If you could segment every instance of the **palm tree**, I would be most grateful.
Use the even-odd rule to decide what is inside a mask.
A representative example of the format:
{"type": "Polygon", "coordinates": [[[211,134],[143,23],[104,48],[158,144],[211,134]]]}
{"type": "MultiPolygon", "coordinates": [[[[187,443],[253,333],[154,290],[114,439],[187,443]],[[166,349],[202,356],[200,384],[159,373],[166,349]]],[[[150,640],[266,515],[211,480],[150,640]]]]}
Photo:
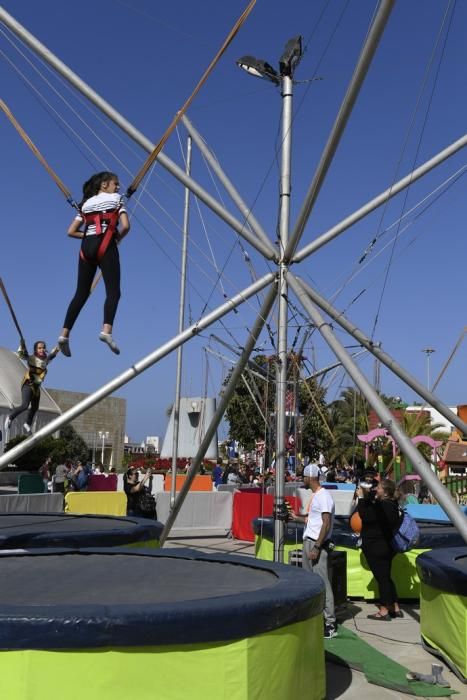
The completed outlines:
{"type": "Polygon", "coordinates": [[[357,434],[368,433],[368,424],[369,404],[360,392],[353,388],[345,388],[339,399],[334,401],[328,406],[329,416],[329,423],[335,438],[334,443],[329,450],[327,456],[329,461],[333,463],[351,463],[356,459],[362,459],[364,454],[364,446],[358,441],[357,434]]]}

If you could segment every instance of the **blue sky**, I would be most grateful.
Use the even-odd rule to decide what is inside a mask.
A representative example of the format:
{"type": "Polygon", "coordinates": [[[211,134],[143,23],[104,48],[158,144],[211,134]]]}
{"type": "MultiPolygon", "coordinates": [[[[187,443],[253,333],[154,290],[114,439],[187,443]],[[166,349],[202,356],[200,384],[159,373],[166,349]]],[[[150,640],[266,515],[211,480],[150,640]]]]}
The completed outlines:
{"type": "MultiPolygon", "coordinates": [[[[279,134],[281,95],[273,85],[247,76],[235,66],[235,58],[251,53],[275,65],[287,40],[298,33],[310,40],[295,79],[306,80],[317,74],[324,80],[296,85],[293,144],[292,223],[300,207],[348,83],[377,3],[367,0],[298,1],[285,5],[277,0],[258,0],[257,6],[190,109],[191,118],[272,238],[276,236],[278,168],[275,152],[279,134]]],[[[382,302],[381,293],[392,245],[375,257],[398,229],[381,236],[365,266],[357,264],[371,240],[466,164],[462,151],[399,196],[301,264],[300,273],[326,295],[333,295],[355,269],[359,274],[338,294],[336,306],[349,309],[348,316],[370,335],[381,300],[375,338],[419,379],[426,381],[426,361],[421,348],[433,346],[432,379],[438,373],[467,321],[464,312],[465,222],[464,176],[398,237],[382,302]]],[[[445,25],[416,111],[417,100],[448,2],[415,0],[397,3],[303,237],[306,243],[465,133],[466,3],[458,3],[443,52],[445,25]]],[[[4,0],[3,6],[147,136],[157,141],[188,95],[245,5],[246,0],[156,3],[145,0],[81,0],[78,17],[70,17],[69,5],[53,0],[15,2],[4,0]]],[[[59,358],[49,372],[48,386],[92,392],[177,333],[183,187],[159,165],[131,202],[132,230],[121,249],[123,294],[114,329],[123,353],[115,358],[97,339],[102,317],[103,288],[100,284],[76,324],[72,337],[72,359],[59,358]]],[[[65,236],[73,211],[4,117],[0,123],[2,162],[0,169],[3,218],[1,273],[29,342],[42,337],[53,344],[75,286],[78,244],[65,236]]],[[[2,96],[42,152],[78,199],[83,181],[95,170],[114,169],[127,186],[146,154],[6,33],[0,36],[2,96]]],[[[234,233],[202,205],[200,214],[193,199],[191,206],[188,317],[194,321],[252,281],[234,233]],[[211,247],[218,268],[224,270],[223,289],[216,282],[211,247]]],[[[117,393],[127,399],[127,430],[134,439],[166,431],[166,409],[174,397],[175,356],[170,356],[117,393]]],[[[183,395],[215,395],[229,366],[203,350],[207,345],[229,355],[205,333],[185,347],[183,395]]],[[[439,386],[438,395],[449,404],[467,403],[466,346],[461,348],[439,386]]],[[[242,346],[259,304],[256,298],[211,330],[226,341],[242,346]]],[[[333,361],[329,351],[315,333],[304,352],[319,368],[333,361]]],[[[413,401],[415,394],[382,368],[382,391],[413,401]]],[[[14,348],[18,340],[4,303],[0,307],[1,345],[14,348]]],[[[194,151],[193,176],[215,196],[219,196],[200,154],[194,151]]],[[[179,138],[173,134],[164,152],[183,167],[179,138]]],[[[268,269],[261,256],[244,243],[258,276],[268,269]]],[[[290,342],[307,321],[295,311],[291,317],[290,342]]],[[[349,380],[339,376],[328,391],[331,400],[349,380]]],[[[371,377],[374,363],[363,358],[361,368],[371,377]]],[[[262,336],[262,347],[272,353],[269,336],[262,336]]],[[[218,187],[228,209],[238,214],[218,187]]],[[[184,145],[187,134],[180,128],[180,140],[184,145]]],[[[342,332],[338,335],[345,343],[353,344],[342,332]]]]}

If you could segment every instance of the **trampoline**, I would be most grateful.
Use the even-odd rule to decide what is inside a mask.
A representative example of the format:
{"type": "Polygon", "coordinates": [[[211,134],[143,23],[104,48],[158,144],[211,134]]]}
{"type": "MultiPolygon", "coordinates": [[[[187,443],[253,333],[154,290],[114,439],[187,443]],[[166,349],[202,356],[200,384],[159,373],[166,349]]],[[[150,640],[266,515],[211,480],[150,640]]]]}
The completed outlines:
{"type": "Polygon", "coordinates": [[[418,557],[416,564],[421,583],[420,608],[420,625],[423,645],[427,650],[443,659],[463,682],[467,684],[467,546],[443,549],[424,553],[418,557]]]}
{"type": "MultiPolygon", "coordinates": [[[[426,521],[428,522],[417,522],[420,530],[420,539],[416,549],[398,555],[394,558],[392,573],[399,597],[403,599],[418,599],[420,595],[420,582],[417,572],[416,559],[424,551],[441,548],[462,546],[464,541],[452,524],[426,521]]],[[[345,551],[347,555],[347,593],[349,597],[362,598],[372,600],[378,597],[379,593],[377,585],[358,544],[359,538],[351,531],[348,517],[335,517],[333,539],[337,550],[345,551]]],[[[253,527],[255,534],[255,553],[257,558],[265,560],[273,560],[274,522],[272,518],[258,518],[253,521],[253,527]]],[[[302,523],[286,522],[284,530],[284,561],[288,561],[289,552],[302,548],[303,532],[304,527],[302,523]]]]}
{"type": "Polygon", "coordinates": [[[12,513],[10,514],[0,514],[0,549],[43,548],[56,547],[63,548],[67,547],[74,548],[135,546],[158,547],[159,539],[163,527],[161,523],[142,518],[87,515],[75,515],[59,513],[12,513]]]}
{"type": "Polygon", "coordinates": [[[138,550],[118,549],[2,551],[0,555],[2,574],[0,581],[0,690],[4,698],[18,699],[117,700],[160,698],[178,700],[188,695],[195,700],[211,698],[282,700],[299,694],[315,700],[325,698],[323,618],[324,585],[319,577],[290,567],[236,556],[206,555],[190,550],[138,550]]]}

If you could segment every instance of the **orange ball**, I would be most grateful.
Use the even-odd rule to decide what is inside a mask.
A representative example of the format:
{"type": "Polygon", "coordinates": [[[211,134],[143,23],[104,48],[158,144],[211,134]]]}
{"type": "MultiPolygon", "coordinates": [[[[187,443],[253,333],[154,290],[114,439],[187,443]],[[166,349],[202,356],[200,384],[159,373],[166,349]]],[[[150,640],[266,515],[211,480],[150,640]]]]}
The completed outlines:
{"type": "Polygon", "coordinates": [[[350,527],[354,533],[359,534],[361,533],[362,527],[362,521],[358,511],[355,511],[350,518],[349,525],[350,523],[350,527]]]}

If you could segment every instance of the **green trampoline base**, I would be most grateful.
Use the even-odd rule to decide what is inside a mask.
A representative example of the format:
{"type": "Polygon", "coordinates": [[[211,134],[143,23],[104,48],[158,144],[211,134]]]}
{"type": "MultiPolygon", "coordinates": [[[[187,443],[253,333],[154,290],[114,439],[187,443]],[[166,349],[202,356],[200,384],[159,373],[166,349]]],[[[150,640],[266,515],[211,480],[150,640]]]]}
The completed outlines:
{"type": "MultiPolygon", "coordinates": [[[[373,600],[379,596],[379,590],[363,554],[360,549],[356,549],[337,546],[336,551],[345,551],[347,555],[347,597],[363,598],[367,600],[373,600]]],[[[415,549],[402,554],[397,554],[393,561],[392,574],[399,598],[404,599],[418,599],[420,595],[420,583],[416,568],[415,561],[418,555],[427,550],[423,549],[415,549]]],[[[269,538],[256,535],[255,540],[255,554],[258,559],[273,561],[273,542],[269,538]]],[[[284,563],[288,562],[290,552],[297,549],[302,549],[302,540],[295,543],[284,543],[284,563]]]]}
{"type": "Polygon", "coordinates": [[[434,654],[442,657],[463,682],[467,682],[467,597],[442,591],[422,583],[421,587],[420,610],[420,628],[423,641],[432,649],[434,654]]]}
{"type": "Polygon", "coordinates": [[[127,700],[134,697],[138,700],[187,700],[272,700],[305,697],[309,700],[323,700],[326,695],[322,615],[254,637],[223,643],[146,647],[91,649],[59,651],[0,651],[0,697],[10,700],[127,700]]]}

